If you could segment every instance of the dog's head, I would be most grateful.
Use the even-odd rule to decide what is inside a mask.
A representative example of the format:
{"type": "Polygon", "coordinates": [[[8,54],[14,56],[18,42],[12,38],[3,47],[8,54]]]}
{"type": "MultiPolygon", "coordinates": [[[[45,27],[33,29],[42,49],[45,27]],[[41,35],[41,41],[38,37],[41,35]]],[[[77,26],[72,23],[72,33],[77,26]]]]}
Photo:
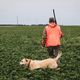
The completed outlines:
{"type": "Polygon", "coordinates": [[[20,62],[20,65],[24,65],[28,66],[28,65],[30,61],[30,59],[23,58],[20,62]]]}

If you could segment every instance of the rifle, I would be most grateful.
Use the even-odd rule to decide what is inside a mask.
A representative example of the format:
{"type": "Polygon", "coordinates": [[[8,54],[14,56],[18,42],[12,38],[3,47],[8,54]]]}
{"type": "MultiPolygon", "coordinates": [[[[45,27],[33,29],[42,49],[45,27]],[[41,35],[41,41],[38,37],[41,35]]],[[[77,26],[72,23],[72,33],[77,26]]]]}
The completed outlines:
{"type": "Polygon", "coordinates": [[[56,25],[57,23],[57,22],[55,14],[55,10],[53,8],[53,14],[56,25]]]}

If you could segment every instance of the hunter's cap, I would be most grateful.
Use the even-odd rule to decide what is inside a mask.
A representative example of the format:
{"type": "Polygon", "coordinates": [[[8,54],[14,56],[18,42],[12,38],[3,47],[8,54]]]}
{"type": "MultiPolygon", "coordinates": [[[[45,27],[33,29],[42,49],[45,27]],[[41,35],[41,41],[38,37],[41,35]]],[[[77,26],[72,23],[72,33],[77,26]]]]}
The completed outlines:
{"type": "Polygon", "coordinates": [[[55,19],[52,17],[49,18],[49,23],[54,22],[55,22],[55,19]]]}

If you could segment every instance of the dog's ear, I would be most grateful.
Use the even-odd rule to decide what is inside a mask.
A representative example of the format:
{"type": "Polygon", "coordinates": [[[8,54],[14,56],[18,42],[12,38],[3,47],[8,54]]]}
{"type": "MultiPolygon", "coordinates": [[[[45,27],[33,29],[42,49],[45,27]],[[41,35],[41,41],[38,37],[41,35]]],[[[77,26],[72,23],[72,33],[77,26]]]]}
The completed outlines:
{"type": "Polygon", "coordinates": [[[28,59],[24,59],[26,60],[27,63],[28,61],[28,59]]]}

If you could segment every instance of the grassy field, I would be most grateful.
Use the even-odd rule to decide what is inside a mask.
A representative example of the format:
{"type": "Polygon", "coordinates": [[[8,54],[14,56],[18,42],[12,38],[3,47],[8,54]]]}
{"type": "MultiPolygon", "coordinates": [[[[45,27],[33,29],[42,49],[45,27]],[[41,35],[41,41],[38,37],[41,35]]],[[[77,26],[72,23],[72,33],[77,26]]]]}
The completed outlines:
{"type": "Polygon", "coordinates": [[[63,55],[62,53],[60,68],[61,66],[61,69],[57,71],[58,70],[44,69],[46,70],[41,69],[37,69],[37,70],[30,71],[24,67],[19,65],[19,62],[22,58],[27,57],[25,58],[40,59],[45,59],[49,57],[47,52],[46,48],[42,48],[41,45],[41,38],[42,32],[44,27],[36,26],[35,27],[29,26],[20,26],[22,27],[16,26],[18,27],[0,27],[0,80],[80,80],[80,27],[78,26],[73,27],[69,26],[65,27],[66,26],[61,27],[65,35],[61,40],[62,45],[61,48],[63,55]]]}

